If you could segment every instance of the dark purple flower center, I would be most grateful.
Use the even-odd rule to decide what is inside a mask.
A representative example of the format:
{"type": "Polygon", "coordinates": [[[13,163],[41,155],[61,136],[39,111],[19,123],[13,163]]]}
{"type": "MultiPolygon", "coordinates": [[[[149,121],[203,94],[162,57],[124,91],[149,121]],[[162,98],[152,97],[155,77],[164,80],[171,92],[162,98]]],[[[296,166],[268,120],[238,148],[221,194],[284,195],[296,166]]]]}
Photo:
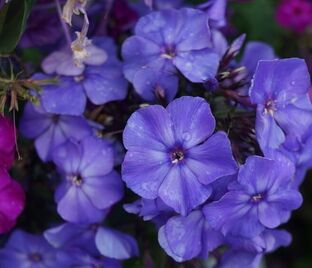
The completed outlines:
{"type": "Polygon", "coordinates": [[[79,175],[74,175],[72,178],[72,183],[76,186],[78,187],[82,185],[83,181],[83,178],[79,175]]]}
{"type": "Polygon", "coordinates": [[[264,194],[262,193],[258,193],[254,195],[251,197],[251,201],[254,203],[258,203],[261,202],[264,198],[264,194]]]}
{"type": "Polygon", "coordinates": [[[168,59],[173,59],[176,55],[176,50],[174,45],[170,45],[166,46],[163,50],[163,54],[162,52],[161,57],[168,59]]]}
{"type": "Polygon", "coordinates": [[[37,263],[42,261],[42,259],[43,259],[41,254],[37,252],[35,252],[28,255],[29,260],[33,261],[31,262],[35,262],[37,263]]]}
{"type": "Polygon", "coordinates": [[[185,158],[185,154],[184,154],[183,150],[176,150],[172,152],[171,155],[171,162],[174,164],[176,164],[183,160],[185,158]]]}

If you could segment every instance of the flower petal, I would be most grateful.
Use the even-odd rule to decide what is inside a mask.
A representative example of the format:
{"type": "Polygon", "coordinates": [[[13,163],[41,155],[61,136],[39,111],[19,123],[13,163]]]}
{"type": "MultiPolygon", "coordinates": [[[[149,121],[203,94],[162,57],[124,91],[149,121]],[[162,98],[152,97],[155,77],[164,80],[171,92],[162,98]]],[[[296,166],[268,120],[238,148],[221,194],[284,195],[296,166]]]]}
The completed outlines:
{"type": "Polygon", "coordinates": [[[201,50],[196,50],[185,52],[179,52],[177,56],[173,60],[174,65],[179,69],[184,76],[192,82],[197,83],[202,83],[210,79],[214,78],[217,72],[220,58],[211,48],[206,48],[201,50]]]}
{"type": "Polygon", "coordinates": [[[174,137],[171,120],[166,110],[162,106],[156,105],[144,107],[132,114],[128,121],[124,131],[123,138],[124,144],[127,149],[130,150],[137,148],[146,148],[158,150],[167,150],[168,146],[173,146],[175,142],[174,137]]]}
{"type": "Polygon", "coordinates": [[[190,148],[204,141],[211,135],[214,130],[215,126],[215,120],[213,116],[209,105],[203,98],[197,97],[192,97],[187,96],[176,99],[168,105],[167,110],[173,123],[175,134],[176,140],[183,145],[184,149],[190,148]]]}
{"type": "Polygon", "coordinates": [[[231,175],[236,173],[238,168],[236,163],[233,157],[231,149],[231,145],[227,136],[224,132],[218,132],[211,136],[207,141],[202,144],[192,148],[188,150],[187,155],[187,164],[190,169],[197,175],[200,182],[204,184],[208,184],[214,181],[219,178],[226,176],[231,175]]]}
{"type": "Polygon", "coordinates": [[[138,147],[135,151],[129,151],[126,155],[122,167],[122,179],[126,182],[127,186],[136,193],[145,198],[150,199],[155,199],[158,194],[158,190],[161,184],[168,173],[170,168],[169,157],[167,154],[162,152],[146,149],[143,146],[140,150],[138,147]]]}
{"type": "Polygon", "coordinates": [[[108,257],[114,259],[121,259],[119,260],[127,259],[131,257],[138,256],[139,252],[138,246],[136,242],[130,235],[114,230],[107,228],[102,227],[98,231],[95,239],[97,247],[100,252],[103,256],[108,257]]]}
{"type": "Polygon", "coordinates": [[[177,164],[177,166],[172,167],[170,171],[162,183],[159,189],[159,196],[168,206],[172,207],[175,211],[184,216],[186,215],[194,208],[206,201],[212,192],[212,188],[204,185],[198,182],[197,178],[192,171],[185,166],[177,164]]]}

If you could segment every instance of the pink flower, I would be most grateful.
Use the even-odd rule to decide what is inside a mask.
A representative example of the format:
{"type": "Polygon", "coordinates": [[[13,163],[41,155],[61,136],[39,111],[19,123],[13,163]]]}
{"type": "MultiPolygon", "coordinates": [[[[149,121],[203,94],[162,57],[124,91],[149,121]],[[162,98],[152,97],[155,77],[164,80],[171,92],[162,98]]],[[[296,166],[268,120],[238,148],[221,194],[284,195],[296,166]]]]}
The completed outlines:
{"type": "Polygon", "coordinates": [[[0,168],[0,234],[8,231],[14,227],[17,218],[21,213],[24,207],[25,199],[24,192],[22,188],[17,182],[10,178],[9,174],[7,172],[4,168],[0,168]]]}
{"type": "Polygon", "coordinates": [[[282,27],[290,29],[298,33],[303,32],[308,26],[312,24],[312,3],[307,0],[282,0],[277,8],[276,15],[276,20],[282,27]]]}
{"type": "Polygon", "coordinates": [[[14,159],[15,141],[15,137],[14,128],[12,122],[7,118],[0,115],[0,167],[3,167],[7,169],[10,168],[13,163],[14,159]]]}

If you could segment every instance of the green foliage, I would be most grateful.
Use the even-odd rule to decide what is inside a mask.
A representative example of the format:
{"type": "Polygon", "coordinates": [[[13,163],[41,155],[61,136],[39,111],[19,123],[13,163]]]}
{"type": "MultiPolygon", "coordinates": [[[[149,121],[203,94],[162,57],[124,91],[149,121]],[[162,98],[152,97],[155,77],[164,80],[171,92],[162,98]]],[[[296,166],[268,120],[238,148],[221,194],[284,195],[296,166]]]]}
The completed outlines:
{"type": "Polygon", "coordinates": [[[27,19],[30,13],[32,7],[35,1],[36,0],[13,0],[6,4],[0,11],[0,54],[11,53],[15,48],[22,35],[26,25],[27,19]]]}
{"type": "Polygon", "coordinates": [[[279,47],[279,38],[275,38],[283,32],[276,23],[274,14],[275,12],[275,2],[271,0],[252,0],[247,2],[234,2],[232,6],[235,15],[233,18],[233,22],[236,27],[242,32],[246,33],[249,40],[259,40],[264,41],[269,43],[275,47],[279,47]]]}

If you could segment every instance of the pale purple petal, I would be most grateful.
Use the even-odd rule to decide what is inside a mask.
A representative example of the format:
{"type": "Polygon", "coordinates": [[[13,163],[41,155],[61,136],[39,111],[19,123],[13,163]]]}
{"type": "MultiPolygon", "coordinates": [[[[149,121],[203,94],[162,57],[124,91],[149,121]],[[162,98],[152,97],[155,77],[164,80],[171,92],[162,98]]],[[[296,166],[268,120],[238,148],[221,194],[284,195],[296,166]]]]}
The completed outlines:
{"type": "Polygon", "coordinates": [[[204,217],[200,211],[195,211],[191,213],[186,217],[180,216],[173,217],[158,231],[163,233],[162,235],[166,236],[167,243],[162,244],[162,239],[159,239],[160,244],[161,244],[167,253],[177,261],[179,262],[191,259],[198,256],[201,251],[202,247],[203,230],[204,222],[204,217]],[[172,252],[174,254],[169,254],[172,252]]]}
{"type": "Polygon", "coordinates": [[[108,141],[94,136],[91,136],[86,138],[81,141],[82,153],[81,161],[79,167],[80,174],[84,177],[89,177],[96,176],[105,175],[112,171],[113,167],[113,151],[108,141]]]}
{"type": "Polygon", "coordinates": [[[20,120],[20,130],[23,136],[33,139],[36,138],[48,130],[51,124],[51,116],[50,116],[39,106],[37,107],[32,104],[29,102],[25,105],[23,114],[20,120]]]}
{"type": "Polygon", "coordinates": [[[168,101],[172,101],[176,95],[178,88],[178,78],[175,73],[169,72],[165,70],[158,70],[147,68],[148,69],[143,69],[137,72],[134,77],[133,84],[136,91],[142,98],[148,101],[154,101],[160,97],[168,101]]]}
{"type": "Polygon", "coordinates": [[[41,103],[45,110],[49,113],[70,115],[74,115],[78,116],[83,114],[86,104],[86,97],[81,84],[76,82],[73,78],[60,77],[57,84],[53,85],[44,86],[44,89],[41,94],[41,103]]]}
{"type": "Polygon", "coordinates": [[[274,205],[270,204],[266,202],[261,202],[258,206],[258,212],[259,220],[265,227],[270,228],[274,228],[278,227],[281,223],[280,213],[278,207],[274,205]]]}
{"type": "Polygon", "coordinates": [[[186,215],[194,208],[206,201],[212,192],[212,188],[204,185],[200,183],[195,175],[191,170],[184,166],[177,165],[171,168],[170,172],[169,172],[161,185],[159,189],[159,196],[167,205],[171,207],[177,212],[182,215],[186,215]]]}
{"type": "Polygon", "coordinates": [[[253,41],[247,43],[245,49],[244,48],[244,53],[240,62],[240,64],[246,67],[250,75],[253,75],[256,69],[259,60],[272,60],[276,58],[273,48],[269,45],[265,43],[261,42],[253,41]]]}
{"type": "Polygon", "coordinates": [[[79,145],[79,144],[74,141],[69,140],[66,143],[59,146],[55,149],[54,150],[52,154],[52,158],[54,162],[58,167],[60,169],[65,173],[68,174],[76,174],[78,173],[82,155],[82,151],[79,145]]]}
{"type": "Polygon", "coordinates": [[[127,82],[124,77],[122,71],[122,67],[118,62],[113,64],[100,66],[98,67],[87,67],[85,73],[85,77],[83,81],[83,86],[85,90],[87,95],[91,102],[97,105],[104,104],[108,102],[118,100],[122,100],[126,97],[127,91],[127,82]]]}
{"type": "Polygon", "coordinates": [[[271,114],[265,112],[263,106],[259,105],[257,109],[256,124],[256,130],[257,140],[259,141],[260,145],[263,150],[266,150],[266,148],[278,148],[285,140],[285,135],[281,128],[280,127],[276,122],[274,118],[271,114]]]}
{"type": "Polygon", "coordinates": [[[197,175],[200,182],[204,184],[208,184],[224,176],[232,175],[236,173],[238,168],[236,162],[233,157],[231,149],[231,145],[227,136],[224,132],[218,132],[211,136],[207,141],[202,144],[192,148],[187,151],[188,158],[186,163],[189,168],[197,175]]]}
{"type": "Polygon", "coordinates": [[[174,125],[174,130],[177,141],[181,143],[185,149],[190,148],[204,141],[211,135],[214,130],[215,126],[215,120],[213,116],[209,105],[203,98],[197,97],[192,97],[186,96],[175,100],[168,105],[167,110],[174,125]]]}
{"type": "Polygon", "coordinates": [[[207,49],[189,51],[185,52],[179,52],[177,56],[173,60],[174,65],[179,69],[184,76],[192,82],[197,83],[202,83],[209,79],[214,78],[217,73],[219,61],[220,60],[219,56],[215,53],[209,48],[205,48],[207,49]]]}
{"type": "Polygon", "coordinates": [[[123,197],[123,185],[120,176],[117,172],[113,171],[107,175],[99,177],[95,176],[90,177],[85,179],[83,184],[81,187],[86,194],[89,198],[94,206],[99,209],[105,209],[110,207],[117,202],[123,197]]]}
{"type": "Polygon", "coordinates": [[[174,137],[171,120],[167,112],[163,107],[156,105],[142,108],[131,115],[130,119],[128,121],[124,131],[123,138],[124,144],[127,149],[130,150],[138,148],[146,148],[158,150],[166,150],[167,147],[174,145],[174,137]]]}
{"type": "Polygon", "coordinates": [[[78,187],[72,186],[63,197],[58,203],[57,210],[60,215],[64,220],[75,223],[91,223],[100,221],[103,217],[104,211],[97,209],[92,203],[86,194],[78,187]]]}
{"type": "Polygon", "coordinates": [[[100,228],[97,233],[96,238],[96,244],[98,249],[102,255],[109,258],[122,260],[139,255],[139,251],[138,246],[136,242],[130,235],[114,230],[106,228],[100,228]]]}
{"type": "Polygon", "coordinates": [[[156,198],[158,194],[158,190],[161,184],[168,173],[170,169],[169,155],[163,152],[159,151],[155,151],[142,147],[143,148],[138,148],[134,151],[129,151],[126,155],[123,163],[122,170],[122,178],[126,183],[128,188],[132,190],[136,193],[145,198],[152,199],[156,198]]]}
{"type": "Polygon", "coordinates": [[[175,41],[177,44],[177,51],[181,52],[186,51],[196,50],[200,50],[211,46],[211,37],[210,30],[208,24],[208,17],[206,13],[199,10],[188,8],[183,8],[180,12],[179,16],[180,22],[180,28],[177,35],[175,41]]]}

